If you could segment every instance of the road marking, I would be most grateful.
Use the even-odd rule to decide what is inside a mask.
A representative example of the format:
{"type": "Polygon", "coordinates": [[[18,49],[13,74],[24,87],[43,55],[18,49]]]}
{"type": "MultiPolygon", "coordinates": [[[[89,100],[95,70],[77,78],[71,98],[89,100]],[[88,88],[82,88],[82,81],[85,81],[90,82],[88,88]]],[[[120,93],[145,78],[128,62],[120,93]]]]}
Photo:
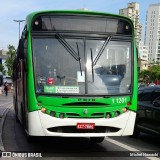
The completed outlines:
{"type": "MultiPolygon", "coordinates": [[[[2,139],[2,135],[4,122],[7,114],[10,109],[13,105],[14,104],[8,104],[8,105],[5,109],[3,113],[1,111],[0,115],[1,117],[2,116],[0,120],[0,150],[3,151],[5,150],[4,147],[2,139]],[[1,115],[1,114],[2,114],[3,115],[1,115]]],[[[3,107],[2,106],[2,108],[3,108],[3,107]]],[[[2,159],[3,159],[3,158],[2,157],[2,159]]]]}
{"type": "MultiPolygon", "coordinates": [[[[106,137],[105,140],[110,142],[116,145],[128,150],[132,152],[139,152],[146,153],[144,152],[143,152],[135,148],[129,146],[125,144],[118,141],[112,139],[108,137],[106,137]]],[[[160,158],[154,157],[144,157],[150,160],[160,160],[160,158]]]]}
{"type": "Polygon", "coordinates": [[[0,105],[1,106],[3,106],[7,104],[12,103],[12,101],[6,103],[4,103],[0,105]]]}

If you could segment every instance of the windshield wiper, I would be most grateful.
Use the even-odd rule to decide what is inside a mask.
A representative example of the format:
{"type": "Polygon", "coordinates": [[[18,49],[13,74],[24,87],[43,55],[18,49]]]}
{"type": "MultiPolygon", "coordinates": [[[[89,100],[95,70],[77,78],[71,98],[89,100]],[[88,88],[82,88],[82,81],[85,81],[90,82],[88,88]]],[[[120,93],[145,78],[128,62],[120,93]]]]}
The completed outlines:
{"type": "Polygon", "coordinates": [[[96,64],[103,52],[110,40],[111,40],[112,36],[108,36],[108,38],[106,40],[103,44],[99,52],[95,58],[93,62],[93,65],[97,65],[96,64]]]}
{"type": "MultiPolygon", "coordinates": [[[[58,40],[70,54],[71,54],[78,62],[80,58],[74,50],[68,43],[60,34],[56,33],[56,36],[55,36],[58,40]]],[[[51,17],[49,17],[52,28],[52,30],[56,31],[56,30],[53,24],[52,25],[51,17]]]]}
{"type": "Polygon", "coordinates": [[[56,32],[56,36],[58,40],[70,54],[71,54],[78,62],[80,58],[74,50],[67,42],[62,36],[57,33],[56,32]]]}
{"type": "Polygon", "coordinates": [[[93,66],[94,68],[93,57],[92,48],[90,48],[91,54],[91,61],[92,73],[92,80],[94,83],[94,73],[93,66]]]}
{"type": "Polygon", "coordinates": [[[78,57],[78,59],[80,68],[81,75],[82,77],[82,71],[81,60],[79,50],[78,43],[76,42],[78,54],[79,59],[78,57]]]}

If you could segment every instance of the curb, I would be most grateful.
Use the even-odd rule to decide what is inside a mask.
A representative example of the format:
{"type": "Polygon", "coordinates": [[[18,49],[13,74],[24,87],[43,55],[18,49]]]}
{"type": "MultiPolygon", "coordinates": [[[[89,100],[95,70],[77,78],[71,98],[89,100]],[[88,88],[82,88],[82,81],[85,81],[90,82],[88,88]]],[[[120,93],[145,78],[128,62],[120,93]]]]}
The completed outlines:
{"type": "Polygon", "coordinates": [[[6,116],[9,111],[11,107],[10,105],[10,107],[5,109],[1,118],[0,123],[0,151],[5,151],[3,143],[2,138],[3,127],[6,116]]]}

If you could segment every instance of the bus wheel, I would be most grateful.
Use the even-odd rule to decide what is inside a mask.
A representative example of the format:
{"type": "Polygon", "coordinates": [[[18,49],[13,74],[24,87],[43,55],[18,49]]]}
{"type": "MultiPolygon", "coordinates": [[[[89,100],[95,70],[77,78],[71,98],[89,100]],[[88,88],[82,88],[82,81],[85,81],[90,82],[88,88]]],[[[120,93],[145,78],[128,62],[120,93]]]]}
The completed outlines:
{"type": "Polygon", "coordinates": [[[35,140],[34,136],[30,136],[27,134],[26,133],[27,140],[29,143],[33,143],[35,140]]]}
{"type": "Polygon", "coordinates": [[[18,118],[17,107],[16,102],[14,102],[14,108],[16,121],[17,122],[19,123],[20,122],[18,118]]]}
{"type": "Polygon", "coordinates": [[[140,134],[140,130],[136,128],[134,128],[134,130],[133,135],[129,136],[132,138],[137,138],[140,134]]]}
{"type": "Polygon", "coordinates": [[[20,121],[16,112],[15,113],[16,122],[20,123],[20,121]]]}
{"type": "Polygon", "coordinates": [[[104,139],[106,137],[90,137],[90,141],[93,143],[101,143],[104,139]]]}
{"type": "Polygon", "coordinates": [[[16,119],[16,122],[20,123],[20,122],[17,115],[15,115],[16,119]]]}

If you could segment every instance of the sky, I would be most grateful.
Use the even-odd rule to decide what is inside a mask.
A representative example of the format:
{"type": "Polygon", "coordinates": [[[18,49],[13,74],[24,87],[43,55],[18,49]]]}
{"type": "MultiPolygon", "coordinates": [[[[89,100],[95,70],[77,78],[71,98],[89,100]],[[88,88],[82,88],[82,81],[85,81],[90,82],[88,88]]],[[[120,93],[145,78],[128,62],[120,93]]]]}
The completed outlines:
{"type": "MultiPolygon", "coordinates": [[[[144,33],[146,16],[146,12],[150,4],[153,4],[160,3],[160,0],[129,0],[5,0],[1,0],[0,9],[0,50],[3,49],[7,49],[8,44],[9,45],[14,45],[16,48],[18,44],[19,34],[19,27],[18,23],[17,23],[12,20],[25,20],[26,17],[29,13],[37,11],[46,10],[76,10],[82,8],[86,8],[93,11],[104,12],[110,13],[119,14],[119,9],[126,8],[127,8],[127,4],[133,2],[138,2],[140,6],[140,22],[142,23],[143,27],[143,33],[142,38],[144,37],[144,33]]],[[[22,30],[24,26],[24,22],[22,22],[21,25],[21,30],[22,30]]]]}

